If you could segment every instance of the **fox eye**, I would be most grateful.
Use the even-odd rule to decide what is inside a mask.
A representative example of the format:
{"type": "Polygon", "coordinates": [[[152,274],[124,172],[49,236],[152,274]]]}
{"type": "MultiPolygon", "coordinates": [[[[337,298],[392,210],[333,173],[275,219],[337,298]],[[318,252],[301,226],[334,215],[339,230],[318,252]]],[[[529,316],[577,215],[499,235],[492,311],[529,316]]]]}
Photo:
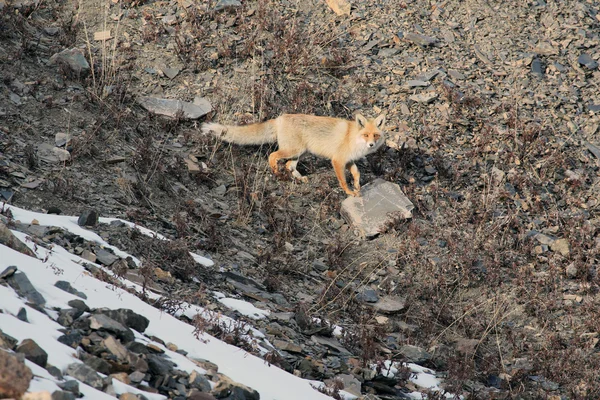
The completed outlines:
{"type": "Polygon", "coordinates": [[[375,140],[379,140],[380,136],[379,134],[375,134],[374,137],[375,140]]]}
{"type": "Polygon", "coordinates": [[[369,135],[367,134],[363,134],[363,137],[368,138],[369,135]]]}

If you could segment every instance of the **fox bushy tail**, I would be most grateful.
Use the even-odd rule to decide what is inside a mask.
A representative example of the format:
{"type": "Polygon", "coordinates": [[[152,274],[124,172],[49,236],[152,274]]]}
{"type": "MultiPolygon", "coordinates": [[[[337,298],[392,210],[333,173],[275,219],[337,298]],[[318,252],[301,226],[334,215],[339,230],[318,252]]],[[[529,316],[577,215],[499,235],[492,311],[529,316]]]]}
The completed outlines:
{"type": "Polygon", "coordinates": [[[203,134],[207,134],[211,132],[216,136],[221,138],[225,141],[242,145],[258,145],[266,143],[274,143],[277,139],[275,122],[273,119],[265,122],[246,125],[241,126],[223,125],[216,123],[202,123],[201,130],[203,134]]]}

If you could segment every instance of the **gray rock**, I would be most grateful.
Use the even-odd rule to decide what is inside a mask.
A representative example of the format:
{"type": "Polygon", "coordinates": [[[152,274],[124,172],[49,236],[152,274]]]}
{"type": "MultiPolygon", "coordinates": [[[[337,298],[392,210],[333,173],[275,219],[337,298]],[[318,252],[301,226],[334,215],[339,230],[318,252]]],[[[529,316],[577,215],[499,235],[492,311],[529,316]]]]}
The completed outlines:
{"type": "Polygon", "coordinates": [[[95,250],[95,252],[97,259],[98,262],[106,266],[110,266],[111,265],[115,262],[120,259],[119,257],[115,255],[111,252],[105,249],[99,248],[95,250]]]}
{"type": "Polygon", "coordinates": [[[169,374],[169,372],[173,369],[174,365],[172,362],[161,356],[156,354],[151,354],[147,356],[147,360],[150,372],[155,375],[165,376],[169,374]]]}
{"type": "Polygon", "coordinates": [[[85,365],[98,372],[106,375],[110,374],[111,369],[111,365],[106,361],[98,357],[94,356],[88,356],[84,361],[85,365]]]}
{"type": "Polygon", "coordinates": [[[190,373],[189,380],[189,387],[197,389],[203,392],[208,392],[211,390],[211,386],[209,380],[203,375],[194,370],[190,373]]]}
{"type": "Polygon", "coordinates": [[[128,355],[129,353],[127,349],[110,334],[103,342],[103,344],[108,351],[117,358],[120,362],[124,362],[128,360],[128,355]]]}
{"type": "Polygon", "coordinates": [[[70,161],[71,157],[70,152],[64,149],[56,147],[52,148],[52,152],[57,159],[58,161],[63,162],[70,161]]]}
{"type": "Polygon", "coordinates": [[[87,385],[99,390],[103,389],[105,385],[104,379],[95,371],[87,365],[79,363],[73,363],[68,366],[66,370],[66,374],[78,380],[87,385]]]}
{"type": "Polygon", "coordinates": [[[303,351],[302,347],[294,343],[287,341],[278,339],[274,339],[273,344],[277,349],[293,353],[303,353],[303,351]]]}
{"type": "Polygon", "coordinates": [[[47,362],[48,356],[47,352],[42,349],[36,342],[30,339],[25,339],[16,347],[16,352],[24,354],[25,358],[35,364],[45,368],[47,362]]]}
{"type": "Polygon", "coordinates": [[[341,345],[337,339],[321,336],[314,335],[310,337],[313,342],[321,345],[336,353],[343,355],[348,355],[346,356],[353,355],[348,350],[341,345]]]}
{"type": "Polygon", "coordinates": [[[71,307],[79,310],[83,312],[89,312],[90,310],[86,303],[81,300],[77,299],[73,299],[75,300],[70,300],[67,304],[71,307]]]}
{"type": "Polygon", "coordinates": [[[430,85],[430,83],[426,81],[420,80],[410,80],[405,83],[405,86],[409,88],[422,87],[426,87],[430,85]]]}
{"type": "Polygon", "coordinates": [[[414,33],[406,33],[404,36],[405,40],[419,45],[424,47],[432,45],[438,42],[438,39],[436,38],[420,34],[414,33]]]}
{"type": "Polygon", "coordinates": [[[90,66],[86,59],[82,50],[75,48],[71,49],[68,49],[61,52],[53,55],[48,62],[49,66],[62,64],[67,65],[73,72],[78,73],[86,72],[90,70],[90,66]]]}
{"type": "Polygon", "coordinates": [[[425,92],[427,93],[422,93],[409,96],[409,100],[415,102],[424,104],[428,104],[432,102],[438,98],[438,94],[434,92],[425,92]]]}
{"type": "Polygon", "coordinates": [[[212,106],[207,101],[202,104],[197,104],[186,102],[180,100],[145,97],[138,98],[138,103],[147,110],[153,113],[166,116],[173,118],[182,113],[183,118],[192,119],[197,119],[207,114],[212,110],[212,106]]]}
{"type": "Polygon", "coordinates": [[[25,322],[29,322],[27,318],[27,313],[26,309],[22,307],[23,308],[20,308],[18,313],[17,314],[17,318],[22,321],[25,322]]]}
{"type": "Polygon", "coordinates": [[[390,296],[386,296],[376,303],[372,305],[376,310],[382,313],[389,314],[394,314],[399,312],[405,309],[406,305],[406,300],[402,298],[398,297],[390,296]]]}
{"type": "Polygon", "coordinates": [[[577,60],[579,64],[580,64],[591,70],[594,70],[598,68],[598,62],[597,62],[589,55],[585,53],[584,53],[579,56],[577,60]]]}
{"type": "Polygon", "coordinates": [[[90,328],[93,330],[100,330],[110,332],[115,334],[122,342],[126,343],[130,342],[134,340],[135,336],[131,330],[123,325],[119,322],[103,314],[95,314],[90,317],[90,328]]]}
{"type": "Polygon", "coordinates": [[[411,345],[405,345],[400,348],[398,352],[405,357],[408,362],[413,362],[419,364],[427,361],[431,359],[431,355],[423,349],[419,347],[411,345]]]}
{"type": "Polygon", "coordinates": [[[35,289],[27,277],[24,272],[18,272],[6,279],[8,283],[20,296],[25,298],[29,301],[34,304],[42,307],[45,305],[46,301],[42,295],[35,289]]]}
{"type": "Polygon", "coordinates": [[[63,132],[57,132],[55,136],[55,145],[58,147],[62,147],[66,145],[70,140],[70,136],[63,132]]]}
{"type": "Polygon", "coordinates": [[[401,190],[397,184],[385,181],[381,179],[376,180],[364,186],[361,192],[362,197],[349,197],[342,202],[341,213],[345,220],[350,224],[355,225],[366,237],[373,237],[386,230],[386,228],[398,218],[408,219],[412,217],[412,210],[414,206],[401,190]]]}
{"type": "Polygon", "coordinates": [[[78,225],[81,226],[95,226],[98,222],[98,217],[99,219],[98,213],[96,210],[92,209],[91,210],[87,210],[82,213],[79,217],[78,220],[78,225]]]}
{"type": "Polygon", "coordinates": [[[364,302],[369,303],[376,303],[379,299],[379,297],[374,289],[368,288],[364,288],[358,295],[360,299],[364,302]]]}
{"type": "Polygon", "coordinates": [[[70,392],[76,396],[79,397],[80,393],[79,386],[79,381],[75,380],[66,380],[63,382],[58,383],[58,386],[65,391],[70,392]]]}
{"type": "Polygon", "coordinates": [[[54,286],[64,291],[77,296],[84,299],[87,299],[87,296],[82,292],[78,291],[72,287],[70,283],[67,281],[57,281],[54,286]]]}
{"type": "Polygon", "coordinates": [[[51,396],[52,400],[75,400],[76,396],[72,393],[67,391],[57,390],[53,392],[51,396]]]}
{"type": "Polygon", "coordinates": [[[71,326],[76,319],[80,317],[84,312],[78,309],[73,308],[71,309],[61,309],[58,316],[57,321],[60,325],[67,327],[71,326]]]}
{"type": "Polygon", "coordinates": [[[214,9],[215,11],[219,11],[224,9],[240,7],[242,5],[240,1],[238,0],[219,0],[215,6],[214,9]]]}
{"type": "Polygon", "coordinates": [[[11,231],[4,223],[0,221],[0,244],[8,247],[21,253],[32,257],[36,257],[34,252],[16,237],[11,231]]]}
{"type": "MultiPolygon", "coordinates": [[[[145,377],[146,374],[140,371],[135,371],[130,374],[129,375],[129,379],[130,379],[132,383],[139,383],[143,381],[145,377]]],[[[191,378],[190,380],[190,387],[191,385],[191,378]]]]}
{"type": "Polygon", "coordinates": [[[567,277],[573,279],[577,277],[578,273],[578,269],[573,262],[566,267],[566,273],[567,277]]]}
{"type": "Polygon", "coordinates": [[[54,366],[48,365],[47,365],[46,369],[47,371],[50,375],[58,380],[62,381],[64,378],[62,374],[61,370],[54,366]]]}
{"type": "Polygon", "coordinates": [[[599,112],[600,110],[600,104],[588,104],[587,109],[588,107],[588,111],[595,112],[599,112]]]}
{"type": "Polygon", "coordinates": [[[73,332],[65,334],[57,338],[57,341],[68,346],[73,348],[77,348],[81,342],[83,338],[83,337],[80,333],[76,332],[73,332]]]}
{"type": "Polygon", "coordinates": [[[130,328],[142,333],[145,331],[149,324],[149,320],[145,317],[129,309],[120,309],[114,310],[100,309],[95,312],[97,313],[106,315],[111,318],[130,328]]]}
{"type": "Polygon", "coordinates": [[[542,62],[539,58],[534,58],[531,64],[531,72],[536,76],[540,78],[544,76],[544,72],[545,70],[544,66],[542,62]]]}

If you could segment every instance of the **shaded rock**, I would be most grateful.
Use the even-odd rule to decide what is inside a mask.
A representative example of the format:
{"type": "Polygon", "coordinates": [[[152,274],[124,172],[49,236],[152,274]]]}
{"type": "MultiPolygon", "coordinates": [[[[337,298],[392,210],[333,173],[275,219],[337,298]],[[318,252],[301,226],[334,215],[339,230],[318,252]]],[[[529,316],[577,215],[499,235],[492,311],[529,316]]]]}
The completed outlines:
{"type": "Polygon", "coordinates": [[[18,340],[9,335],[3,333],[1,329],[0,332],[0,348],[11,350],[14,350],[18,342],[18,340]]]}
{"type": "MultiPolygon", "coordinates": [[[[64,291],[77,296],[84,299],[87,299],[87,296],[82,292],[78,291],[72,287],[70,283],[68,281],[64,281],[60,280],[62,281],[57,281],[54,286],[64,291]]],[[[78,307],[73,307],[76,308],[78,307]]]]}
{"type": "Polygon", "coordinates": [[[531,72],[535,75],[540,78],[543,77],[545,68],[544,67],[542,61],[538,58],[534,58],[531,64],[531,72]]]}
{"type": "Polygon", "coordinates": [[[432,102],[438,98],[438,94],[433,92],[424,92],[426,93],[422,93],[409,96],[409,100],[419,103],[428,104],[432,102]]]}
{"type": "Polygon", "coordinates": [[[98,372],[106,375],[110,374],[111,367],[109,363],[107,361],[95,356],[90,356],[86,358],[85,357],[84,364],[87,366],[98,372]]]}
{"type": "Polygon", "coordinates": [[[42,307],[45,305],[46,301],[42,295],[35,289],[27,277],[24,272],[18,272],[6,279],[9,285],[22,297],[26,298],[30,302],[34,304],[42,307]]]}
{"type": "Polygon", "coordinates": [[[208,392],[211,390],[211,386],[209,380],[203,375],[194,370],[190,373],[189,380],[189,387],[197,389],[203,392],[208,392]]]}
{"type": "Polygon", "coordinates": [[[276,339],[273,342],[273,344],[277,349],[293,353],[303,353],[303,351],[302,347],[294,343],[282,340],[276,339]]]}
{"type": "Polygon", "coordinates": [[[74,300],[70,300],[67,304],[71,307],[79,310],[82,312],[89,312],[90,310],[86,303],[81,300],[77,299],[72,299],[74,300]]]}
{"type": "Polygon", "coordinates": [[[27,390],[33,377],[32,372],[19,357],[15,355],[2,350],[0,350],[0,398],[20,398],[27,390]]]}
{"type": "Polygon", "coordinates": [[[98,222],[98,220],[99,216],[97,211],[93,209],[91,210],[87,210],[82,213],[79,217],[77,222],[79,226],[95,226],[98,222]]]}
{"type": "Polygon", "coordinates": [[[337,339],[314,335],[310,337],[313,342],[324,346],[330,350],[336,353],[343,355],[352,355],[349,351],[341,345],[337,339]]]}
{"type": "Polygon", "coordinates": [[[56,65],[66,65],[74,72],[78,74],[89,70],[90,66],[85,57],[82,50],[75,48],[71,49],[68,49],[54,55],[49,59],[48,64],[49,66],[56,65]]]}
{"type": "Polygon", "coordinates": [[[167,116],[173,118],[181,114],[183,118],[192,119],[197,119],[207,114],[213,109],[208,102],[208,107],[206,103],[198,105],[193,103],[185,102],[180,100],[145,97],[138,98],[138,103],[147,110],[155,114],[167,116]]]}
{"type": "Polygon", "coordinates": [[[5,279],[13,275],[18,270],[16,266],[10,266],[0,273],[0,279],[5,279]]]}
{"type": "Polygon", "coordinates": [[[27,318],[27,313],[25,308],[21,307],[18,312],[16,317],[20,320],[24,322],[29,322],[27,318]]]}
{"type": "Polygon", "coordinates": [[[115,310],[99,309],[96,313],[105,315],[119,322],[124,325],[141,333],[145,331],[149,324],[149,320],[145,317],[129,309],[119,309],[115,310]]]}
{"type": "Polygon", "coordinates": [[[438,39],[436,38],[420,34],[414,33],[408,33],[404,34],[404,39],[408,41],[419,45],[424,47],[432,45],[438,42],[438,39]]]}
{"type": "Polygon", "coordinates": [[[344,218],[349,224],[354,224],[366,237],[373,237],[386,230],[388,226],[398,218],[411,218],[414,206],[401,190],[398,185],[381,179],[376,180],[364,186],[361,192],[362,197],[348,197],[342,202],[341,213],[344,218]]]}
{"type": "Polygon", "coordinates": [[[376,303],[379,299],[379,297],[374,289],[368,288],[364,288],[358,295],[358,296],[363,302],[370,303],[376,303]]]}
{"type": "Polygon", "coordinates": [[[72,308],[74,309],[63,309],[59,311],[59,315],[56,321],[61,325],[67,327],[71,326],[76,319],[80,317],[83,313],[83,311],[81,310],[76,309],[72,308]]]}
{"type": "Polygon", "coordinates": [[[121,341],[126,343],[130,342],[134,340],[135,336],[131,330],[120,323],[107,316],[103,314],[96,314],[90,317],[90,328],[94,330],[101,330],[110,332],[115,334],[121,341]]]}
{"type": "Polygon", "coordinates": [[[577,59],[578,63],[582,65],[591,70],[597,69],[598,67],[598,62],[595,61],[589,54],[583,53],[577,59]]]}
{"type": "Polygon", "coordinates": [[[73,363],[68,366],[66,370],[66,374],[98,390],[102,390],[105,385],[104,379],[95,371],[92,368],[85,364],[77,363],[73,363]]]}
{"type": "Polygon", "coordinates": [[[65,334],[60,336],[57,340],[59,342],[73,348],[77,348],[81,342],[83,338],[83,337],[80,333],[76,332],[70,332],[72,333],[65,334]]]}
{"type": "Polygon", "coordinates": [[[431,355],[423,349],[419,347],[411,345],[405,345],[401,346],[398,352],[406,358],[406,361],[413,362],[419,364],[427,361],[431,359],[431,355]]]}
{"type": "Polygon", "coordinates": [[[147,355],[147,360],[150,372],[155,375],[159,375],[164,376],[168,375],[171,370],[173,369],[174,365],[172,362],[163,357],[159,355],[153,354],[147,355]]]}
{"type": "Polygon", "coordinates": [[[8,247],[21,253],[32,257],[36,257],[34,252],[16,237],[4,223],[0,221],[0,244],[8,247]]]}
{"type": "Polygon", "coordinates": [[[30,339],[25,339],[16,347],[16,352],[24,354],[25,358],[35,364],[45,369],[48,358],[47,352],[42,349],[36,342],[30,339]]]}
{"type": "Polygon", "coordinates": [[[47,365],[46,369],[47,371],[50,375],[58,380],[62,381],[64,378],[62,374],[61,370],[54,366],[48,365],[47,365]]]}
{"type": "Polygon", "coordinates": [[[95,252],[97,259],[98,262],[106,266],[110,266],[111,265],[115,262],[120,259],[119,257],[115,255],[111,252],[105,249],[99,248],[95,251],[95,252]]]}
{"type": "Polygon", "coordinates": [[[219,381],[211,393],[213,395],[217,398],[226,398],[230,400],[260,400],[260,396],[258,392],[242,384],[233,381],[225,375],[219,374],[219,381]]]}
{"type": "Polygon", "coordinates": [[[377,311],[388,314],[392,314],[397,313],[403,310],[406,306],[406,300],[403,298],[392,296],[385,296],[378,302],[372,305],[377,311]]]}

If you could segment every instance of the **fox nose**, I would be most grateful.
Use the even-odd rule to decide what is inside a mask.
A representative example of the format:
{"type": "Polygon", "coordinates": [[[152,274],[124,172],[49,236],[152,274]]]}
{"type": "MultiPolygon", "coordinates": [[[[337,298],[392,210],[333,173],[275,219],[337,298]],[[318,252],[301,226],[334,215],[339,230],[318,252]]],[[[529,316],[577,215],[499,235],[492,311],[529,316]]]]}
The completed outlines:
{"type": "Polygon", "coordinates": [[[367,144],[370,146],[368,147],[374,147],[375,144],[371,142],[372,143],[367,144]]]}

